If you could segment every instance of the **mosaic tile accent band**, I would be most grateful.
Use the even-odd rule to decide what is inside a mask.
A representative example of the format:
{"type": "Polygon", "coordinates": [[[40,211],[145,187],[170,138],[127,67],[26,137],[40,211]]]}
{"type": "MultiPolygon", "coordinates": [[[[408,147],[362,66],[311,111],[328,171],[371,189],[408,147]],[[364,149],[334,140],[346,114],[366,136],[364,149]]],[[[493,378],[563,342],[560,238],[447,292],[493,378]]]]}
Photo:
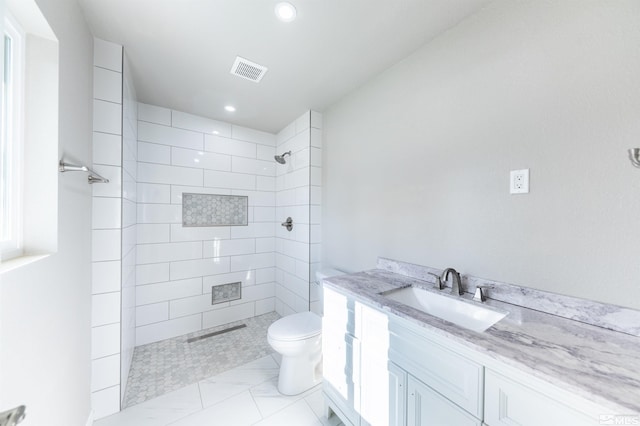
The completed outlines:
{"type": "Polygon", "coordinates": [[[248,226],[248,196],[238,196],[211,194],[183,193],[182,202],[182,218],[183,226],[188,227],[223,226],[248,226]]]}
{"type": "Polygon", "coordinates": [[[241,299],[241,282],[233,282],[235,283],[230,283],[212,286],[212,304],[217,304],[241,299]]]}

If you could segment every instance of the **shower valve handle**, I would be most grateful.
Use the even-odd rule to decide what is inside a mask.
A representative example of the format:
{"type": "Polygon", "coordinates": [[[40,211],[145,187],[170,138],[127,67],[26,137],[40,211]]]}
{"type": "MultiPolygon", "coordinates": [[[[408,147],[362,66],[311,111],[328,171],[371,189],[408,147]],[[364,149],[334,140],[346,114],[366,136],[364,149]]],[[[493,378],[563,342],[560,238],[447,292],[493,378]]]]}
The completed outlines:
{"type": "Polygon", "coordinates": [[[281,224],[281,226],[286,227],[287,231],[292,231],[293,227],[293,221],[291,217],[287,217],[286,221],[281,224]]]}

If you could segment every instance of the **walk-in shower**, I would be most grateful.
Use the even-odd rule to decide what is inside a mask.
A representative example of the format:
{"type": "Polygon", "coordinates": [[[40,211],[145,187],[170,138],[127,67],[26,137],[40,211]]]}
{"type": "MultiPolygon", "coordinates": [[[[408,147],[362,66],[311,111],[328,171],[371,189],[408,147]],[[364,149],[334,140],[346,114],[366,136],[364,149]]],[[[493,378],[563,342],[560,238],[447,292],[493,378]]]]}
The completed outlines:
{"type": "Polygon", "coordinates": [[[287,155],[291,156],[291,151],[287,151],[281,155],[275,155],[274,158],[279,164],[286,164],[285,156],[287,155]]]}

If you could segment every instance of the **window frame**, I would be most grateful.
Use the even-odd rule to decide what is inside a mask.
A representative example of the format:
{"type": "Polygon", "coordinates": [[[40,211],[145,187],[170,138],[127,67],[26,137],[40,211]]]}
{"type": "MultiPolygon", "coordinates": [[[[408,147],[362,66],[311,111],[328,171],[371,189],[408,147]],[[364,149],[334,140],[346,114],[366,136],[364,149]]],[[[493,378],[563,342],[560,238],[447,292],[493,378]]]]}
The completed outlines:
{"type": "MultiPolygon", "coordinates": [[[[9,192],[7,211],[2,211],[3,221],[8,221],[9,230],[7,239],[0,240],[0,262],[23,255],[23,200],[24,112],[23,108],[24,96],[25,48],[25,34],[18,22],[5,10],[2,52],[2,65],[3,69],[2,88],[2,144],[6,144],[7,148],[8,163],[10,164],[9,181],[3,189],[9,192]],[[11,38],[11,48],[10,81],[9,86],[5,87],[4,68],[6,37],[11,38]],[[5,95],[7,102],[7,108],[5,109],[5,95]]],[[[4,222],[0,226],[5,226],[4,222]]]]}

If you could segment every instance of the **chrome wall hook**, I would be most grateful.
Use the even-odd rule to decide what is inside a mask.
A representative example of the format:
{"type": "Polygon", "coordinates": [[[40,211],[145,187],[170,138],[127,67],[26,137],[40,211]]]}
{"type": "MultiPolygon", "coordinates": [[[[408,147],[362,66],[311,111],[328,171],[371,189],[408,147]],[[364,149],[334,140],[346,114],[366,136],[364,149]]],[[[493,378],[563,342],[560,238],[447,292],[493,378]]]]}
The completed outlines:
{"type": "Polygon", "coordinates": [[[86,166],[73,165],[65,162],[61,159],[59,163],[58,171],[62,173],[72,171],[80,171],[89,173],[88,180],[88,184],[99,183],[109,183],[109,179],[105,178],[101,176],[97,173],[86,166]]]}
{"type": "Polygon", "coordinates": [[[628,150],[630,160],[635,167],[640,168],[640,148],[632,148],[628,150]]]}

